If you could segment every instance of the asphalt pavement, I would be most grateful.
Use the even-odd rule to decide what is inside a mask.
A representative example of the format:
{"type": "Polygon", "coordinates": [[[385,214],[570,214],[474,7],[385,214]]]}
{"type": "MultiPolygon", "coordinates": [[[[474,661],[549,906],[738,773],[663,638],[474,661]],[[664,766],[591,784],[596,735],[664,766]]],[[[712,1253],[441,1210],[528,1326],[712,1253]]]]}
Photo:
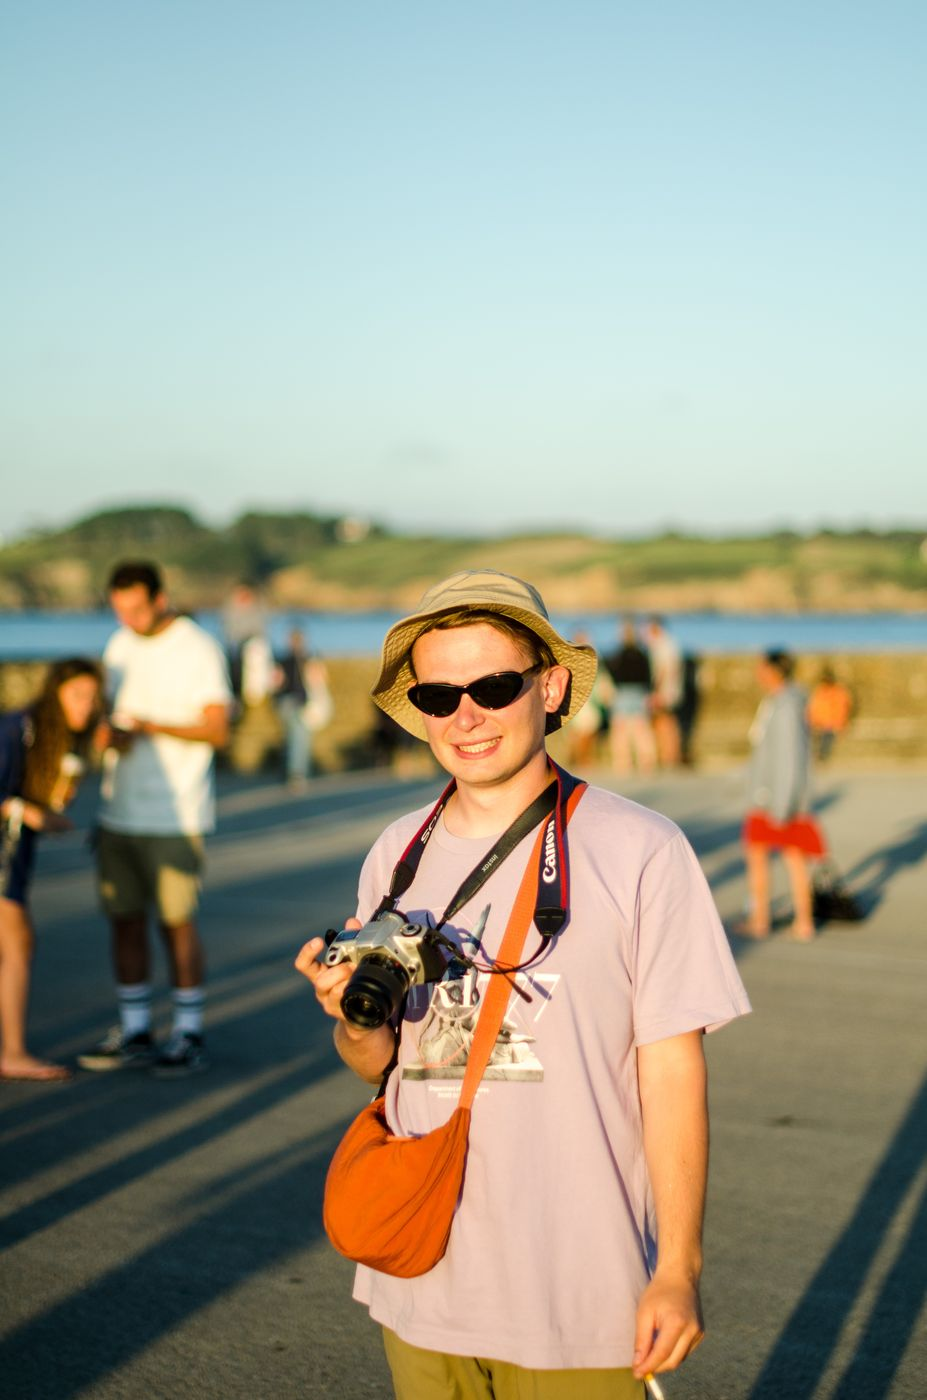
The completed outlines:
{"type": "MultiPolygon", "coordinates": [[[[352,1267],[333,1253],[321,1232],[319,1193],[338,1136],[368,1095],[332,1054],[329,1028],[291,962],[302,941],[352,911],[359,862],[384,824],[437,792],[437,779],[400,781],[379,772],[321,778],[300,796],[264,780],[224,779],[201,919],[210,964],[208,1026],[212,1071],[178,1084],[138,1074],[80,1075],[69,1085],[0,1084],[0,1394],[7,1400],[314,1397],[385,1400],[391,1395],[377,1330],[350,1298],[352,1267]]],[[[755,1014],[709,1038],[713,1142],[704,1293],[709,1337],[681,1373],[665,1379],[667,1400],[922,1400],[927,1393],[927,947],[924,939],[927,833],[923,773],[833,773],[818,784],[818,807],[838,859],[868,908],[864,924],[828,926],[810,946],[791,943],[782,931],[763,944],[735,942],[755,1014]]],[[[84,792],[74,833],[43,846],[33,904],[39,938],[31,1038],[36,1051],[71,1060],[113,1022],[106,929],[96,907],[86,842],[94,794],[84,792]]],[[[725,919],[743,911],[744,883],[738,836],[742,797],[739,774],[683,774],[624,783],[628,794],[676,819],[693,840],[725,919]]],[[[166,1030],[170,1011],[163,994],[157,1004],[159,1027],[166,1030]]]]}

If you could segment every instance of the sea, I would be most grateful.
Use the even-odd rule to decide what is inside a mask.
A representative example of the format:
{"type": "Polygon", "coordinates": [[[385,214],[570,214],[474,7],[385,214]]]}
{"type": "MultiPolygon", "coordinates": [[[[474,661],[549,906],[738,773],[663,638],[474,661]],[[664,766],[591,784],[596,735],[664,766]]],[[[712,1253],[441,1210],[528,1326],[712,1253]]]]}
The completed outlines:
{"type": "MultiPolygon", "coordinates": [[[[927,651],[927,613],[813,613],[787,614],[667,613],[666,623],[685,653],[701,656],[758,653],[777,646],[799,654],[918,652],[927,651]]],[[[115,626],[111,612],[104,610],[97,612],[62,612],[42,611],[0,613],[0,661],[39,659],[44,661],[75,654],[100,655],[115,626]]],[[[303,611],[270,613],[265,627],[274,650],[284,651],[288,632],[297,626],[305,633],[312,651],[323,656],[377,656],[386,630],[402,614],[391,612],[342,613],[303,611]]],[[[581,633],[602,652],[616,646],[618,631],[615,613],[554,614],[552,620],[563,636],[575,638],[581,633]]],[[[195,617],[219,641],[223,640],[221,614],[206,610],[195,617]]]]}

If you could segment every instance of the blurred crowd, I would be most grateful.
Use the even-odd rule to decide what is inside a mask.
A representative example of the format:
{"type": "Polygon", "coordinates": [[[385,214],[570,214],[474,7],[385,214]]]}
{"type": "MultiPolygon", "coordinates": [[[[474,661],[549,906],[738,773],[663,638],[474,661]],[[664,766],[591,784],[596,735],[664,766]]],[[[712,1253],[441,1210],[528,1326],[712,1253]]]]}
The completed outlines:
{"type": "Polygon", "coordinates": [[[652,616],[642,624],[629,617],[619,623],[617,647],[602,656],[593,695],[573,724],[571,759],[579,765],[600,762],[605,752],[615,773],[623,774],[676,768],[693,762],[692,740],[699,708],[698,656],[683,652],[662,617],[652,616]]]}
{"type": "MultiPolygon", "coordinates": [[[[313,736],[332,721],[336,709],[327,667],[297,626],[276,654],[270,641],[270,617],[254,589],[240,584],[223,611],[224,647],[186,616],[171,609],[156,566],[135,562],[114,571],[109,595],[119,627],[101,660],[74,657],[51,667],[36,701],[0,719],[0,1078],[62,1079],[72,1071],[33,1055],[27,1047],[26,1027],[34,936],[28,900],[37,839],[69,828],[66,812],[89,761],[104,769],[96,851],[101,904],[114,928],[114,971],[121,1024],[77,1060],[83,1068],[100,1070],[140,1059],[166,1078],[206,1067],[202,1038],[203,958],[195,923],[202,864],[202,836],[213,826],[213,754],[229,745],[235,768],[256,773],[272,760],[289,789],[304,790],[313,774],[313,736]],[[156,1047],[150,1032],[151,992],[146,924],[153,912],[167,948],[173,985],[174,1025],[167,1047],[156,1047]]],[[[811,814],[811,758],[827,763],[853,715],[854,697],[828,665],[809,693],[795,683],[792,657],[778,650],[758,660],[757,679],[762,698],[752,727],[744,842],[750,906],[738,933],[761,939],[770,932],[769,856],[780,852],[789,874],[794,908],[792,936],[804,940],[814,935],[813,869],[828,858],[827,840],[811,814]]],[[[608,764],[618,776],[691,766],[700,707],[699,656],[684,653],[663,617],[620,620],[615,646],[601,657],[593,692],[566,732],[570,763],[578,768],[608,764]]],[[[358,742],[357,763],[390,765],[400,776],[424,751],[406,730],[372,705],[370,731],[358,742]]]]}

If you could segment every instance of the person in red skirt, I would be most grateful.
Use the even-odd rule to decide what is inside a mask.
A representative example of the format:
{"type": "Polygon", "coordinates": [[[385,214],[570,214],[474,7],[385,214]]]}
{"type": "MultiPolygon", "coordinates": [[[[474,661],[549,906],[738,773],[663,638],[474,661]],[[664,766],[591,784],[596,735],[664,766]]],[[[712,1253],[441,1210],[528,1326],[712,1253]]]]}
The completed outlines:
{"type": "Polygon", "coordinates": [[[752,755],[749,772],[749,810],[741,833],[745,848],[750,902],[750,914],[734,931],[743,936],[766,938],[770,931],[770,851],[780,851],[788,874],[793,904],[793,920],[789,933],[794,940],[809,941],[816,935],[812,913],[812,883],[809,862],[823,858],[827,852],[822,832],[809,811],[811,752],[804,691],[792,682],[794,659],[782,650],[768,651],[758,664],[758,679],[764,695],[751,729],[752,755]]]}

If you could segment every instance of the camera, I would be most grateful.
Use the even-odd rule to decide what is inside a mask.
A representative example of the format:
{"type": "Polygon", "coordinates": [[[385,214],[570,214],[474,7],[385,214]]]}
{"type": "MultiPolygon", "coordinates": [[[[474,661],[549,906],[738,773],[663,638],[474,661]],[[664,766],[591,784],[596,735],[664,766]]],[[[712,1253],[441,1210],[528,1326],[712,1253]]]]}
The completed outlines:
{"type": "Polygon", "coordinates": [[[336,966],[344,962],[353,963],[356,969],[347,984],[342,997],[341,1008],[346,1020],[359,1027],[373,1029],[383,1024],[398,1011],[403,998],[411,985],[439,981],[448,965],[442,947],[456,953],[455,946],[439,932],[427,926],[408,922],[402,913],[389,911],[357,930],[329,931],[326,935],[329,950],[324,960],[326,966],[336,966]]]}

